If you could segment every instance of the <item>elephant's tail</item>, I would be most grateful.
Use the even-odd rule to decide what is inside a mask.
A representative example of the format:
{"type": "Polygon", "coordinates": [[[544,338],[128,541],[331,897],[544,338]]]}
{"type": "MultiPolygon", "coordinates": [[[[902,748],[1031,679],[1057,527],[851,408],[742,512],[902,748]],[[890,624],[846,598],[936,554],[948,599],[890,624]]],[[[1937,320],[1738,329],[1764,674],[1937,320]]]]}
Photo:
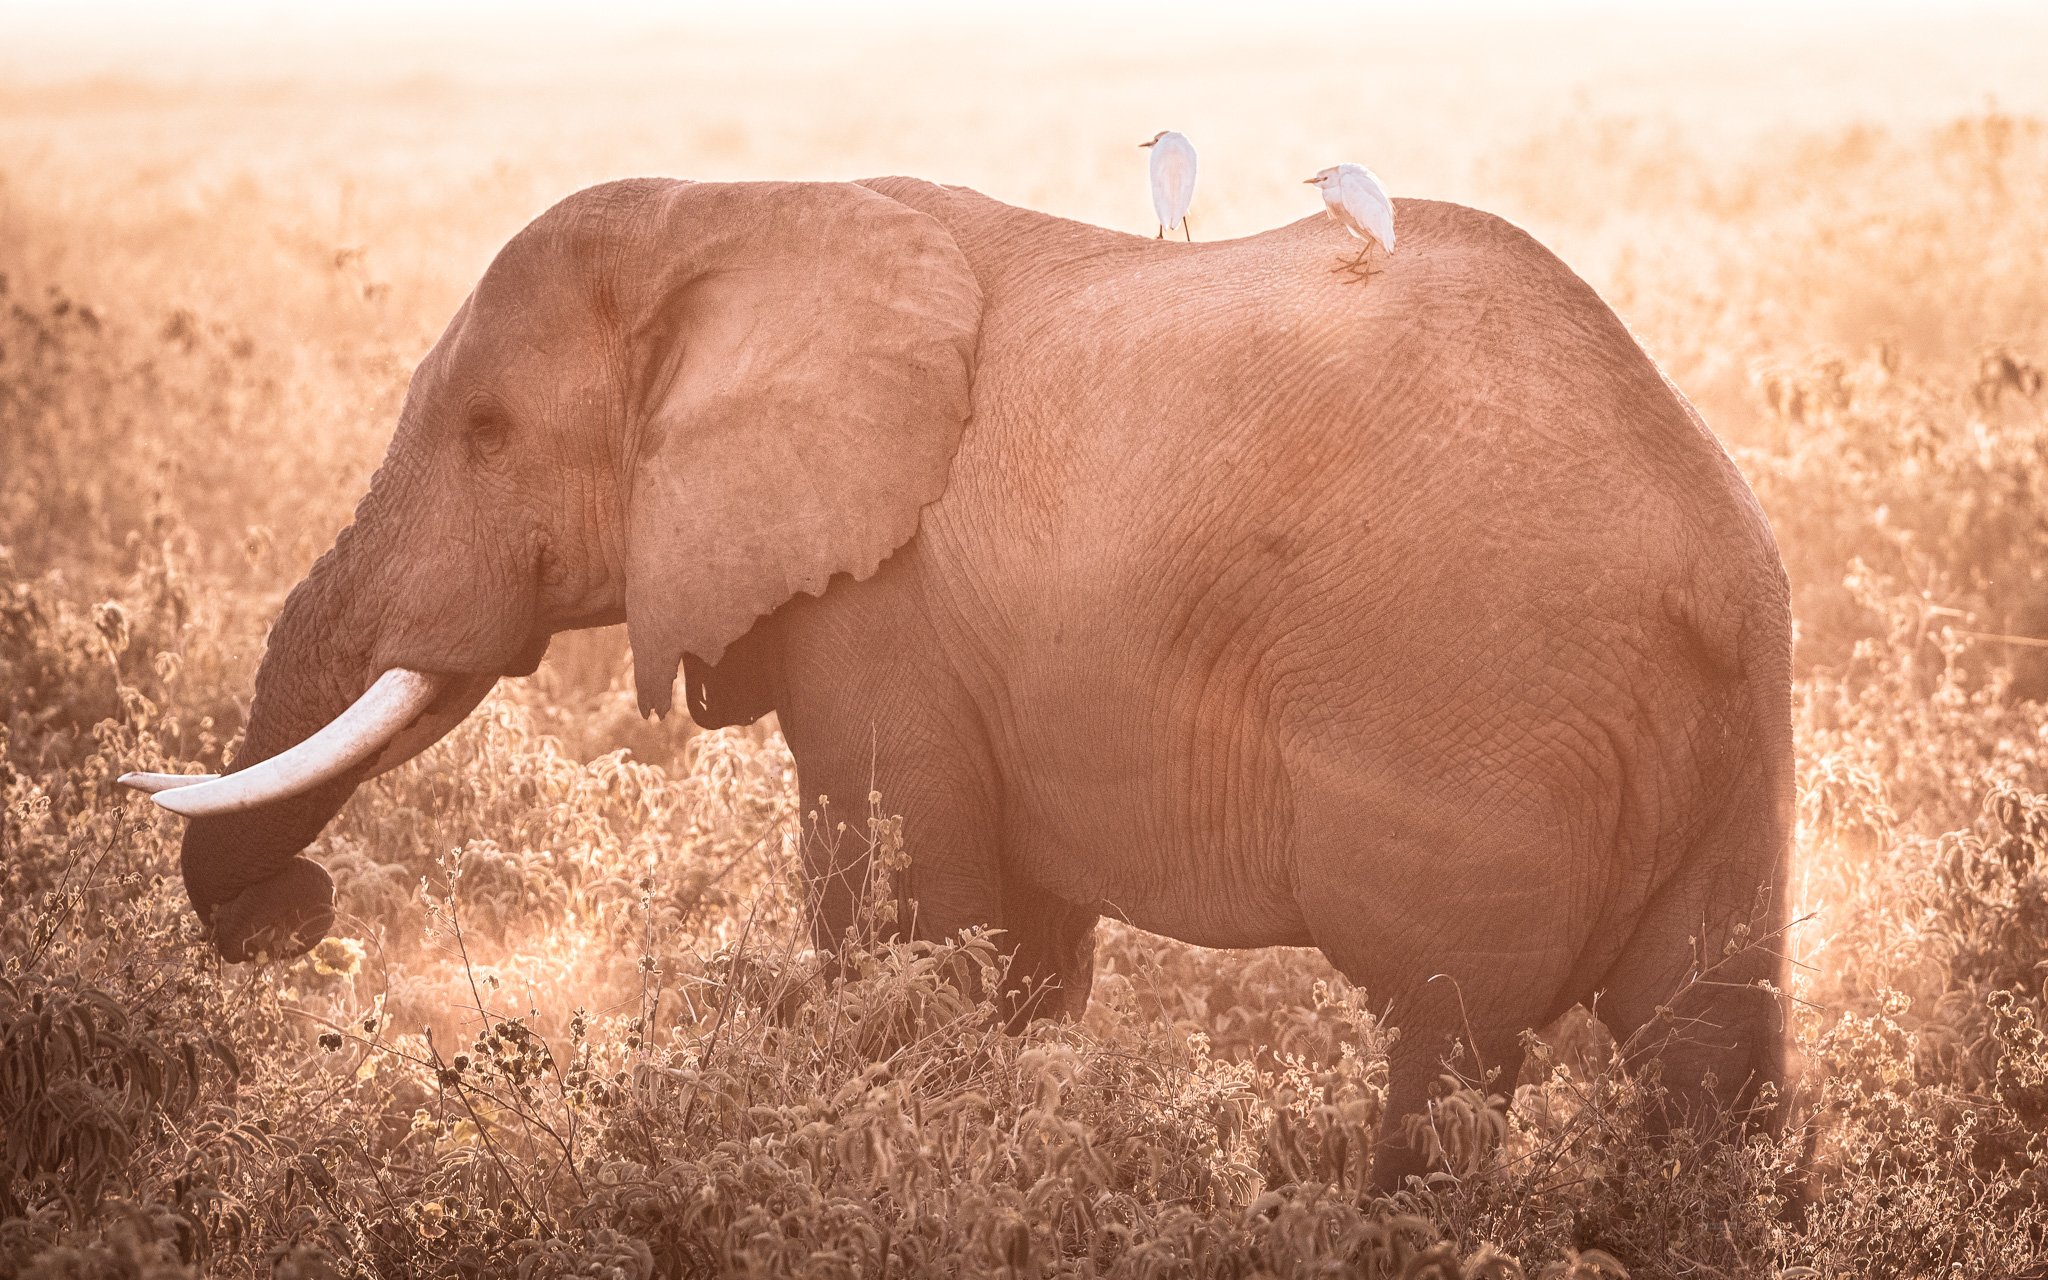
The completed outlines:
{"type": "MultiPolygon", "coordinates": [[[[1739,542],[1726,554],[1701,557],[1688,588],[1666,591],[1666,613],[1722,731],[1703,746],[1699,764],[1705,787],[1707,846],[1695,855],[1725,864],[1770,885],[1781,896],[1788,879],[1795,810],[1795,768],[1791,705],[1792,637],[1789,583],[1766,528],[1757,557],[1742,555],[1739,542]]],[[[1781,912],[1772,920],[1772,928],[1784,927],[1781,912]]]]}
{"type": "Polygon", "coordinates": [[[1704,735],[1698,750],[1703,820],[1674,885],[1699,913],[1687,926],[1698,930],[1706,988],[1696,995],[1702,1006],[1748,1042],[1745,1094],[1766,1083],[1781,1090],[1787,1077],[1789,1036],[1785,991],[1797,939],[1789,936],[1796,793],[1791,694],[1792,645],[1789,585],[1766,529],[1763,562],[1736,554],[1706,558],[1677,621],[1702,679],[1719,732],[1704,735]]]}

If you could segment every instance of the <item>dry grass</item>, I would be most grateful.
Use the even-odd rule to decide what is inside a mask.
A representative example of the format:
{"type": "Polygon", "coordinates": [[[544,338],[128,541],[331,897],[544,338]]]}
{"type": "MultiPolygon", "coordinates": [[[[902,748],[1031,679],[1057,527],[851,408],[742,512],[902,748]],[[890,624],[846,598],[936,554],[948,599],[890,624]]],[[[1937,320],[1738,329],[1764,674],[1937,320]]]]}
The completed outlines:
{"type": "Polygon", "coordinates": [[[1389,1275],[2044,1275],[2048,1264],[2048,776],[2048,649],[1984,636],[2048,636],[2048,395],[2048,103],[2019,75],[2040,20],[1997,15],[1943,28],[1654,31],[1617,24],[1374,24],[1357,70],[1327,56],[1360,34],[1296,31],[1223,45],[1169,35],[1167,53],[1094,34],[1081,51],[972,36],[766,41],[733,31],[484,42],[458,66],[367,42],[225,72],[201,53],[18,62],[0,120],[0,1273],[38,1276],[846,1274],[1389,1275]],[[265,625],[367,482],[415,361],[498,244],[544,204],[584,182],[635,172],[843,177],[904,170],[1134,230],[1148,225],[1135,142],[1173,124],[1204,148],[1197,232],[1240,233],[1313,211],[1298,178],[1339,157],[1367,158],[1402,191],[1473,200],[1527,223],[1592,278],[1733,444],[1780,531],[1801,616],[1798,996],[1794,1024],[1807,1069],[1783,1140],[1647,1142],[1639,1118],[1656,1084],[1616,1075],[1589,1023],[1565,1026],[1516,1085],[1450,1082],[1432,1120],[1447,1166],[1427,1190],[1376,1203],[1364,1188],[1384,1078],[1374,1006],[1307,953],[1212,954],[1112,929],[1088,1021],[1007,1039],[946,974],[990,962],[986,939],[936,947],[860,943],[851,975],[828,984],[804,946],[793,850],[805,829],[891,844],[884,799],[808,811],[773,728],[703,735],[639,723],[615,637],[566,640],[536,679],[507,686],[433,755],[370,786],[313,848],[341,886],[341,934],[292,965],[225,969],[209,958],[176,877],[175,822],[111,789],[120,767],[219,761],[239,730],[265,625]]]}

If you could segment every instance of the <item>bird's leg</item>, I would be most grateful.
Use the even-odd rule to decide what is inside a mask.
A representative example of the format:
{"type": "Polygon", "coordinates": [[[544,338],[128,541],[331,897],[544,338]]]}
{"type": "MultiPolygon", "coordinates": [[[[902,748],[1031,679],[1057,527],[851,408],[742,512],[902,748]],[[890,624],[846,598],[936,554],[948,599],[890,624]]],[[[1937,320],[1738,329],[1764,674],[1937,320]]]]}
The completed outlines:
{"type": "Polygon", "coordinates": [[[1372,270],[1369,260],[1373,248],[1372,244],[1366,244],[1355,257],[1341,262],[1338,266],[1332,269],[1333,274],[1341,273],[1348,274],[1351,278],[1351,282],[1362,282],[1369,279],[1376,273],[1372,270]]]}
{"type": "Polygon", "coordinates": [[[1160,224],[1158,232],[1154,239],[1162,239],[1163,241],[1165,228],[1163,224],[1160,224]]]}
{"type": "Polygon", "coordinates": [[[1191,220],[1184,215],[1182,221],[1183,225],[1184,235],[1187,241],[1191,243],[1191,220]]]}

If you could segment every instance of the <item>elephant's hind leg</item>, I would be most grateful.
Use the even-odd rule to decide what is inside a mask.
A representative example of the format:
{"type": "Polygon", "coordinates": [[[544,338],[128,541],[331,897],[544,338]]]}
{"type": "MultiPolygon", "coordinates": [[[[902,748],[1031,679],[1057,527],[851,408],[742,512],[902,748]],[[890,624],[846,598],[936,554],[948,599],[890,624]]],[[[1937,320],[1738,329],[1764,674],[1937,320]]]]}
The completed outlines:
{"type": "Polygon", "coordinates": [[[1430,1101],[1447,1061],[1464,1078],[1486,1080],[1487,1092],[1511,1093],[1520,1071],[1522,1031],[1547,1024],[1556,1014],[1575,949],[1566,943],[1560,898],[1549,873],[1516,877],[1511,869],[1554,866],[1569,860],[1531,852],[1543,843],[1542,823],[1474,820],[1465,828],[1445,827],[1377,840],[1361,851],[1357,832],[1372,830],[1370,814],[1326,827],[1327,841],[1345,841],[1341,852],[1305,855],[1303,865],[1318,869],[1299,885],[1300,902],[1316,944],[1377,1008],[1384,1008],[1399,1034],[1389,1053],[1389,1093],[1374,1162],[1374,1181],[1383,1190],[1396,1190],[1407,1175],[1427,1173],[1427,1153],[1405,1138],[1406,1117],[1431,1122],[1430,1101]]]}
{"type": "MultiPolygon", "coordinates": [[[[1522,1032],[1545,1019],[1535,1013],[1503,1014],[1485,990],[1476,990],[1447,971],[1403,999],[1389,1001],[1390,1016],[1399,1033],[1389,1052],[1389,1089],[1373,1164],[1373,1183],[1384,1192],[1399,1190],[1409,1176],[1423,1176],[1433,1170],[1426,1130],[1448,1121],[1433,1108],[1443,1077],[1453,1075],[1486,1093],[1512,1096],[1523,1061],[1522,1032]],[[1481,1007],[1475,1012],[1471,1006],[1476,995],[1481,1007]],[[1424,1132],[1411,1140],[1411,1127],[1424,1132]]],[[[1453,1147],[1457,1144],[1438,1134],[1440,1147],[1453,1147]]],[[[1452,968],[1470,969],[1451,960],[1452,968]]]]}
{"type": "Polygon", "coordinates": [[[1782,988],[1788,940],[1784,935],[1779,826],[1772,806],[1760,795],[1753,804],[1736,803],[1722,821],[1709,828],[1693,853],[1655,893],[1601,984],[1596,1010],[1637,1068],[1655,1061],[1667,1094],[1666,1123],[1679,1123],[1707,1108],[1742,1108],[1765,1083],[1780,1088],[1785,1078],[1783,999],[1758,983],[1782,988]]]}

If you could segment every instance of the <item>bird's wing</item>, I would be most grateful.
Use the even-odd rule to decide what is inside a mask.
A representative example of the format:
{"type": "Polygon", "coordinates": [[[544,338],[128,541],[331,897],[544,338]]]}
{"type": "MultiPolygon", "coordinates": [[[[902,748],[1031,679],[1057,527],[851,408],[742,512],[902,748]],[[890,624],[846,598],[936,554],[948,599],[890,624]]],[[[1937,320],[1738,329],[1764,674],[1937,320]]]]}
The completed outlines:
{"type": "Polygon", "coordinates": [[[1185,138],[1175,135],[1162,140],[1155,149],[1154,171],[1155,177],[1155,203],[1160,209],[1162,222],[1170,229],[1176,228],[1191,206],[1197,168],[1195,151],[1185,138]]]}
{"type": "Polygon", "coordinates": [[[1344,205],[1352,220],[1379,242],[1383,249],[1392,253],[1395,241],[1395,229],[1391,201],[1376,177],[1368,170],[1361,167],[1344,173],[1340,181],[1344,205]]]}
{"type": "Polygon", "coordinates": [[[1172,220],[1171,207],[1172,200],[1166,172],[1167,167],[1156,143],[1149,156],[1148,175],[1151,197],[1158,220],[1162,227],[1172,220]]]}

